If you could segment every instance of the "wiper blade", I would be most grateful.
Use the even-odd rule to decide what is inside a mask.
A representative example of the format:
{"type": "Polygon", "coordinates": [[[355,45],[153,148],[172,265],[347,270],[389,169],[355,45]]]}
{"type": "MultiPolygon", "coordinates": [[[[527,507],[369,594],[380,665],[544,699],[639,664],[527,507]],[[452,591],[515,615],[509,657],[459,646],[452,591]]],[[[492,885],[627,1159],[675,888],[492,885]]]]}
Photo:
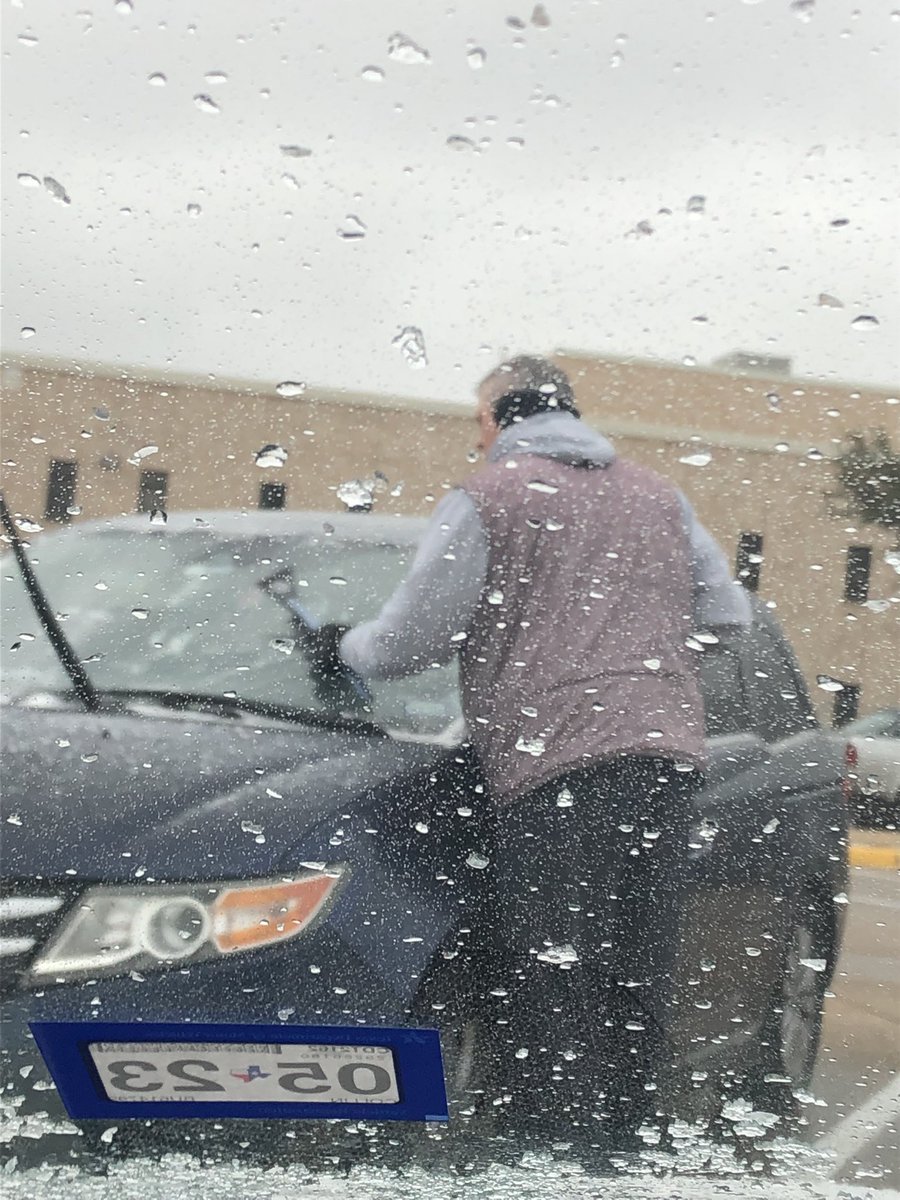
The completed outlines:
{"type": "Polygon", "coordinates": [[[0,492],[0,522],[8,538],[22,577],[25,588],[39,621],[46,633],[51,645],[73,686],[74,694],[88,711],[97,711],[99,705],[96,692],[88,675],[66,636],[44,594],[30,563],[21,538],[3,496],[0,492]]]}
{"type": "Polygon", "coordinates": [[[243,713],[314,727],[333,732],[351,732],[386,738],[388,734],[379,724],[352,715],[336,712],[326,712],[313,708],[300,708],[247,698],[224,696],[220,694],[184,691],[176,689],[130,688],[100,688],[94,690],[98,709],[122,709],[127,701],[145,700],[176,711],[202,711],[233,716],[243,713]]]}

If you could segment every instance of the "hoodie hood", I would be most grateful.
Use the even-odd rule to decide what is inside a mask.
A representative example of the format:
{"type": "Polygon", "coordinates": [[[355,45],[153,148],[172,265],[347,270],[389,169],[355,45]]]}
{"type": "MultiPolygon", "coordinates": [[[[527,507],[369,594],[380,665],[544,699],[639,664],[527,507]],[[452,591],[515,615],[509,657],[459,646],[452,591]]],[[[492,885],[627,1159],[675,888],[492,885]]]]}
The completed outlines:
{"type": "Polygon", "coordinates": [[[520,454],[536,455],[564,462],[579,463],[588,462],[596,466],[608,466],[616,459],[615,448],[605,437],[588,427],[580,418],[565,412],[542,412],[502,430],[487,455],[488,462],[496,462],[520,454]]]}

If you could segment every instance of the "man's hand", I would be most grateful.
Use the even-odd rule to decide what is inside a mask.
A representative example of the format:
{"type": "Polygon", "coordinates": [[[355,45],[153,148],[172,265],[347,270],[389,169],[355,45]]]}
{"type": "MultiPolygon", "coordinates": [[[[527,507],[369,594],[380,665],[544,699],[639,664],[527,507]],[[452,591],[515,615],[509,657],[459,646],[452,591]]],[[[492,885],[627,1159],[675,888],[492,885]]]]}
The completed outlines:
{"type": "Polygon", "coordinates": [[[323,680],[333,680],[347,672],[347,668],[340,656],[339,649],[340,640],[348,630],[349,626],[330,622],[321,626],[309,636],[309,656],[313,675],[323,680]]]}

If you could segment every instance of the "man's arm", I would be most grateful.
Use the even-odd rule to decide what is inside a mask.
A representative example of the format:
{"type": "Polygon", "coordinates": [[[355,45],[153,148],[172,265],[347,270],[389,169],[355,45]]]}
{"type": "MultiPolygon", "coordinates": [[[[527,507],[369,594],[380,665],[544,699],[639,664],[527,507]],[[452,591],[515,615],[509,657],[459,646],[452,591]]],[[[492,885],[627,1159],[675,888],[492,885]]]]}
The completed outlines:
{"type": "Polygon", "coordinates": [[[340,656],[345,663],[367,679],[392,679],[415,673],[430,666],[449,662],[462,639],[457,637],[467,629],[485,583],[488,558],[486,535],[473,503],[461,488],[450,492],[435,509],[408,574],[374,619],[352,628],[340,641],[340,656]]]}
{"type": "Polygon", "coordinates": [[[691,547],[694,590],[694,620],[696,628],[725,627],[749,627],[752,622],[752,610],[745,588],[732,579],[727,559],[718,544],[698,519],[690,503],[684,495],[679,493],[691,547]]]}

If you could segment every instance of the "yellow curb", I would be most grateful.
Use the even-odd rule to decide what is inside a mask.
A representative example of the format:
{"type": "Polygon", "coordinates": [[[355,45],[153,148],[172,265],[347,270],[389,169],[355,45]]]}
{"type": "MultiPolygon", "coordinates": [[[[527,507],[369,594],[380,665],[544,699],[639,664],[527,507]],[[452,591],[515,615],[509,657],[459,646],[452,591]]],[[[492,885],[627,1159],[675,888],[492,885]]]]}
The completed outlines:
{"type": "Polygon", "coordinates": [[[900,847],[859,844],[852,844],[849,848],[849,862],[852,867],[858,867],[894,870],[900,870],[900,847]]]}

